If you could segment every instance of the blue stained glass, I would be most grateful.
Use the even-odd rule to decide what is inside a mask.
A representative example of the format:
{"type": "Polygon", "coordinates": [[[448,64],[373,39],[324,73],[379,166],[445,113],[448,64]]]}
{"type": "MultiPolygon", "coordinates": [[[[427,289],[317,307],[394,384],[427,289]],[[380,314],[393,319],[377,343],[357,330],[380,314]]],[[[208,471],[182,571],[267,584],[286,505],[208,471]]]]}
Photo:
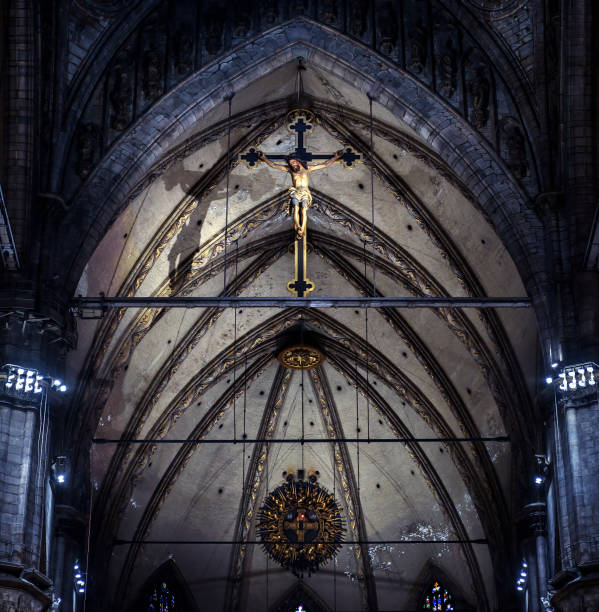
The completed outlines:
{"type": "Polygon", "coordinates": [[[442,589],[441,585],[437,582],[435,582],[431,590],[431,595],[427,596],[423,605],[423,609],[428,610],[432,610],[438,612],[449,612],[454,610],[451,600],[452,599],[451,595],[446,589],[442,589]]]}
{"type": "Polygon", "coordinates": [[[154,589],[149,601],[148,612],[175,612],[175,596],[170,591],[166,582],[162,582],[159,586],[154,589]]]}

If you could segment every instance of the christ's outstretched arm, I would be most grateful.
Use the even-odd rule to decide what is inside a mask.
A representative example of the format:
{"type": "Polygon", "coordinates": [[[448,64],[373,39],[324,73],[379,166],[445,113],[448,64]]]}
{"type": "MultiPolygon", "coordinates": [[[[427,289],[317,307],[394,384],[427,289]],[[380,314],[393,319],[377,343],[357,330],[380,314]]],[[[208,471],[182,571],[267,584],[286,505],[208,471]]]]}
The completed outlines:
{"type": "Polygon", "coordinates": [[[310,172],[326,168],[330,166],[341,158],[345,150],[342,149],[337,151],[335,155],[324,163],[308,166],[308,171],[310,172]]]}
{"type": "Polygon", "coordinates": [[[286,171],[284,172],[289,172],[289,167],[286,165],[277,164],[268,159],[265,154],[260,150],[257,154],[259,160],[265,163],[269,166],[277,170],[286,171]]]}

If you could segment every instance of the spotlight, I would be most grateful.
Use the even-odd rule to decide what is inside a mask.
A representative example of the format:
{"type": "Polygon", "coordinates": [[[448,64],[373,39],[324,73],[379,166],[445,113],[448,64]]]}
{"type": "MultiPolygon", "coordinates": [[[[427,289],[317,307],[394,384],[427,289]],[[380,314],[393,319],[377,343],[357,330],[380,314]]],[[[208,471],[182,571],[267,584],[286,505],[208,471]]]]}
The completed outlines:
{"type": "MultiPolygon", "coordinates": [[[[68,460],[66,456],[59,456],[54,459],[51,467],[54,478],[57,485],[63,485],[66,483],[69,470],[68,460]]],[[[77,570],[80,568],[76,567],[74,568],[77,570]]]]}
{"type": "Polygon", "coordinates": [[[545,378],[545,380],[547,384],[551,384],[553,382],[553,378],[549,376],[545,378]]]}
{"type": "Polygon", "coordinates": [[[536,476],[535,479],[535,484],[539,485],[543,484],[544,479],[540,476],[536,476]]]}
{"type": "Polygon", "coordinates": [[[64,393],[65,392],[67,391],[67,386],[65,384],[61,384],[59,388],[59,391],[64,393]]]}
{"type": "Polygon", "coordinates": [[[552,370],[553,369],[557,368],[559,364],[557,362],[553,362],[551,365],[552,370]]]}

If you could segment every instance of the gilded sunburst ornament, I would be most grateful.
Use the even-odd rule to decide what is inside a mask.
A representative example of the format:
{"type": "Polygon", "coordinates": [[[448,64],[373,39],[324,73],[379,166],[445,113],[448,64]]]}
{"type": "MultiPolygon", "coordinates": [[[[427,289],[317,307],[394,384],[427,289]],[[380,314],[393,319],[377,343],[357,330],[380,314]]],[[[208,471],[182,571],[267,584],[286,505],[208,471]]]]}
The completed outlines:
{"type": "Polygon", "coordinates": [[[324,358],[321,352],[317,349],[311,346],[305,345],[297,345],[283,350],[279,353],[278,358],[279,362],[285,367],[291,369],[312,369],[318,366],[323,362],[324,358]]]}
{"type": "Polygon", "coordinates": [[[340,549],[345,529],[341,512],[333,496],[326,490],[315,483],[299,480],[284,483],[268,495],[258,514],[257,532],[263,543],[264,550],[274,561],[298,574],[304,571],[316,571],[320,565],[326,564],[340,549]]]}

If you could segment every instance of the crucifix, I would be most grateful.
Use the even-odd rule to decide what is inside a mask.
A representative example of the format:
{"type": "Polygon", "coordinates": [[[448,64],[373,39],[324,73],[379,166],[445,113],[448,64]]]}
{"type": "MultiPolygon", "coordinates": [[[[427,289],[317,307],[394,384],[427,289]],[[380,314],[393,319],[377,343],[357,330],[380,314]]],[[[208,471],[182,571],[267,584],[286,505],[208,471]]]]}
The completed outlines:
{"type": "Polygon", "coordinates": [[[298,509],[296,519],[292,521],[285,521],[282,529],[295,532],[295,534],[299,543],[304,543],[306,534],[314,535],[314,537],[318,535],[319,523],[315,516],[312,522],[307,515],[306,517],[306,511],[302,509],[298,509]]]}
{"type": "Polygon", "coordinates": [[[307,278],[307,211],[312,203],[312,196],[309,189],[309,174],[314,171],[328,167],[339,160],[348,168],[353,168],[360,158],[349,146],[332,154],[328,153],[320,154],[309,152],[305,146],[304,135],[312,131],[314,116],[310,111],[303,109],[296,109],[287,114],[288,129],[296,134],[296,149],[288,154],[266,154],[252,147],[240,157],[250,168],[254,168],[262,162],[277,170],[288,172],[291,177],[293,186],[289,188],[290,203],[293,208],[293,214],[295,230],[294,250],[295,262],[295,278],[287,284],[287,289],[297,297],[303,297],[314,289],[314,283],[307,278]],[[308,162],[321,160],[321,163],[309,165],[308,162]],[[285,164],[277,164],[274,160],[282,160],[285,164]]]}

